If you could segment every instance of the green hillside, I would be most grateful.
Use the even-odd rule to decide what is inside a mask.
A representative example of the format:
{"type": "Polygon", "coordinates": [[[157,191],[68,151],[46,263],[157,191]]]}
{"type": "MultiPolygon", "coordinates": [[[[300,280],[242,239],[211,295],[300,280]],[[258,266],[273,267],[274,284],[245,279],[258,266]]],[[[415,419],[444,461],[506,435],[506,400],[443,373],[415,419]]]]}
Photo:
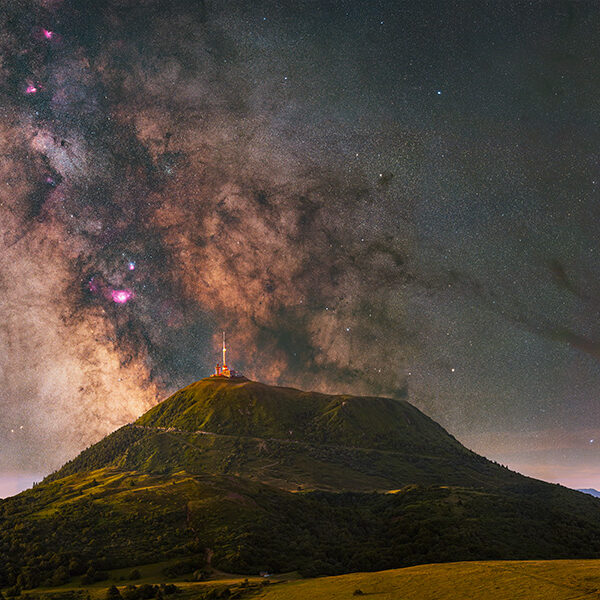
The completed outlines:
{"type": "Polygon", "coordinates": [[[493,487],[519,481],[520,477],[466,449],[436,423],[404,400],[326,395],[286,388],[273,387],[254,382],[212,378],[202,380],[184,388],[146,413],[132,425],[122,428],[83,453],[51,478],[110,466],[123,469],[165,474],[174,472],[230,474],[261,481],[286,490],[385,491],[414,483],[493,487]]]}
{"type": "Polygon", "coordinates": [[[406,401],[372,397],[359,397],[347,395],[329,395],[303,391],[291,388],[275,387],[252,381],[222,378],[205,378],[182,389],[140,417],[135,424],[154,427],[170,427],[188,431],[203,430],[221,434],[251,436],[267,439],[271,438],[389,450],[456,450],[461,448],[460,444],[436,423],[406,401]]]}
{"type": "Polygon", "coordinates": [[[90,568],[102,571],[178,558],[194,562],[189,572],[204,567],[210,555],[210,566],[230,572],[247,573],[296,571],[311,576],[362,570],[377,570],[415,564],[469,559],[552,558],[600,556],[600,503],[593,498],[555,486],[534,483],[514,491],[490,492],[462,488],[409,486],[394,493],[375,494],[317,492],[300,494],[282,491],[266,485],[231,476],[175,474],[159,475],[104,469],[45,483],[0,503],[0,585],[13,585],[19,577],[21,586],[49,585],[90,568]]]}
{"type": "Polygon", "coordinates": [[[10,591],[60,585],[82,576],[91,582],[108,577],[117,570],[168,561],[177,564],[177,573],[190,578],[205,568],[247,574],[294,571],[309,576],[381,570],[427,563],[465,560],[579,558],[600,557],[600,502],[593,497],[515,474],[467,450],[443,429],[405,401],[308,393],[249,381],[213,379],[199,381],[167,399],[129,426],[123,427],[85,451],[34,488],[0,502],[0,586],[10,586],[10,591]]]}

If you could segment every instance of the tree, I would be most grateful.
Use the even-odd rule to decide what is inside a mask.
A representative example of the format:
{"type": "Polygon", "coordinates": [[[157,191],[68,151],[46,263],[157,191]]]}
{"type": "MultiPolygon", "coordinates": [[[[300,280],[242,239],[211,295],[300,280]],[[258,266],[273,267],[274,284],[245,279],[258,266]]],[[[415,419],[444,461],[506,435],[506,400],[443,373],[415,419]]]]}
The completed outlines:
{"type": "Polygon", "coordinates": [[[120,593],[118,588],[114,585],[113,585],[109,587],[107,591],[106,600],[122,600],[122,598],[121,593],[120,593]]]}
{"type": "Polygon", "coordinates": [[[92,584],[95,580],[96,571],[95,570],[91,565],[81,579],[81,583],[84,585],[92,584]]]}
{"type": "Polygon", "coordinates": [[[62,560],[60,555],[56,553],[53,553],[50,558],[49,562],[51,567],[55,568],[59,567],[62,563],[62,560]]]}
{"type": "Polygon", "coordinates": [[[82,563],[77,557],[74,557],[69,560],[68,570],[71,576],[84,574],[85,570],[85,566],[82,563]]]}
{"type": "Polygon", "coordinates": [[[51,578],[51,586],[57,586],[61,585],[65,583],[69,580],[69,575],[66,568],[63,566],[59,566],[54,572],[51,578]]]}

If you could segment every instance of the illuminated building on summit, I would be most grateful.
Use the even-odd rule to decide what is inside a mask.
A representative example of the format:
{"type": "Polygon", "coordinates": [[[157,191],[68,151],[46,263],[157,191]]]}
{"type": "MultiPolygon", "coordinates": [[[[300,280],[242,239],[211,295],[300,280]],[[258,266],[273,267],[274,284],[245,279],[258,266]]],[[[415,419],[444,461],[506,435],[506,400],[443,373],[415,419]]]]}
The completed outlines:
{"type": "Polygon", "coordinates": [[[217,363],[215,371],[210,377],[223,377],[234,378],[243,377],[242,374],[228,367],[226,361],[226,353],[225,332],[223,332],[223,340],[222,351],[223,361],[222,366],[217,363]]]}

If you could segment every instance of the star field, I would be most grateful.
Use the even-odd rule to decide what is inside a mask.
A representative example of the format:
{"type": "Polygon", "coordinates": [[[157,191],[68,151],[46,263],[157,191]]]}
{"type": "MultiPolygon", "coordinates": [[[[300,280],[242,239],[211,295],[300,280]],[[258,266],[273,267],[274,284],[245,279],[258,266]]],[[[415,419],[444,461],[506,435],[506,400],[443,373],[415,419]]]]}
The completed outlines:
{"type": "Polygon", "coordinates": [[[600,437],[600,379],[598,167],[599,42],[600,11],[595,2],[405,2],[145,1],[4,0],[0,14],[0,412],[0,472],[45,474],[178,388],[212,372],[221,330],[227,330],[232,362],[252,379],[310,389],[398,396],[407,388],[412,402],[474,450],[531,475],[578,487],[600,486],[597,441],[600,437]]]}

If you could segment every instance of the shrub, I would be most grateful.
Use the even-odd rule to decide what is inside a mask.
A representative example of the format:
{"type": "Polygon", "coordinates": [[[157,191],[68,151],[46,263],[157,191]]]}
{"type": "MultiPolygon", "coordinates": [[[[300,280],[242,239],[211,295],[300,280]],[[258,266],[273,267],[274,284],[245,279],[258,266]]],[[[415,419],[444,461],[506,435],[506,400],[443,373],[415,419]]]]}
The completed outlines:
{"type": "Polygon", "coordinates": [[[140,597],[139,592],[137,587],[133,585],[129,585],[124,588],[122,595],[123,600],[139,600],[140,597]]]}
{"type": "Polygon", "coordinates": [[[194,572],[203,567],[202,561],[198,559],[190,559],[181,561],[180,561],[172,565],[163,568],[162,572],[165,576],[169,578],[173,578],[185,574],[194,572]]]}
{"type": "Polygon", "coordinates": [[[138,594],[140,598],[144,600],[148,600],[156,595],[158,589],[150,584],[144,584],[138,588],[138,594]]]}
{"type": "Polygon", "coordinates": [[[162,584],[161,587],[163,594],[168,595],[175,594],[173,593],[178,593],[181,591],[176,585],[172,584],[162,584]]]}
{"type": "Polygon", "coordinates": [[[21,590],[20,586],[16,585],[13,586],[6,589],[5,593],[7,597],[8,598],[20,596],[21,592],[21,590]]]}
{"type": "Polygon", "coordinates": [[[108,572],[102,571],[98,571],[91,565],[83,576],[81,580],[82,585],[87,585],[92,584],[96,582],[103,581],[107,580],[109,576],[108,572]]]}
{"type": "Polygon", "coordinates": [[[123,598],[122,597],[118,589],[115,585],[113,585],[108,588],[106,596],[106,600],[120,600],[123,598]]]}

